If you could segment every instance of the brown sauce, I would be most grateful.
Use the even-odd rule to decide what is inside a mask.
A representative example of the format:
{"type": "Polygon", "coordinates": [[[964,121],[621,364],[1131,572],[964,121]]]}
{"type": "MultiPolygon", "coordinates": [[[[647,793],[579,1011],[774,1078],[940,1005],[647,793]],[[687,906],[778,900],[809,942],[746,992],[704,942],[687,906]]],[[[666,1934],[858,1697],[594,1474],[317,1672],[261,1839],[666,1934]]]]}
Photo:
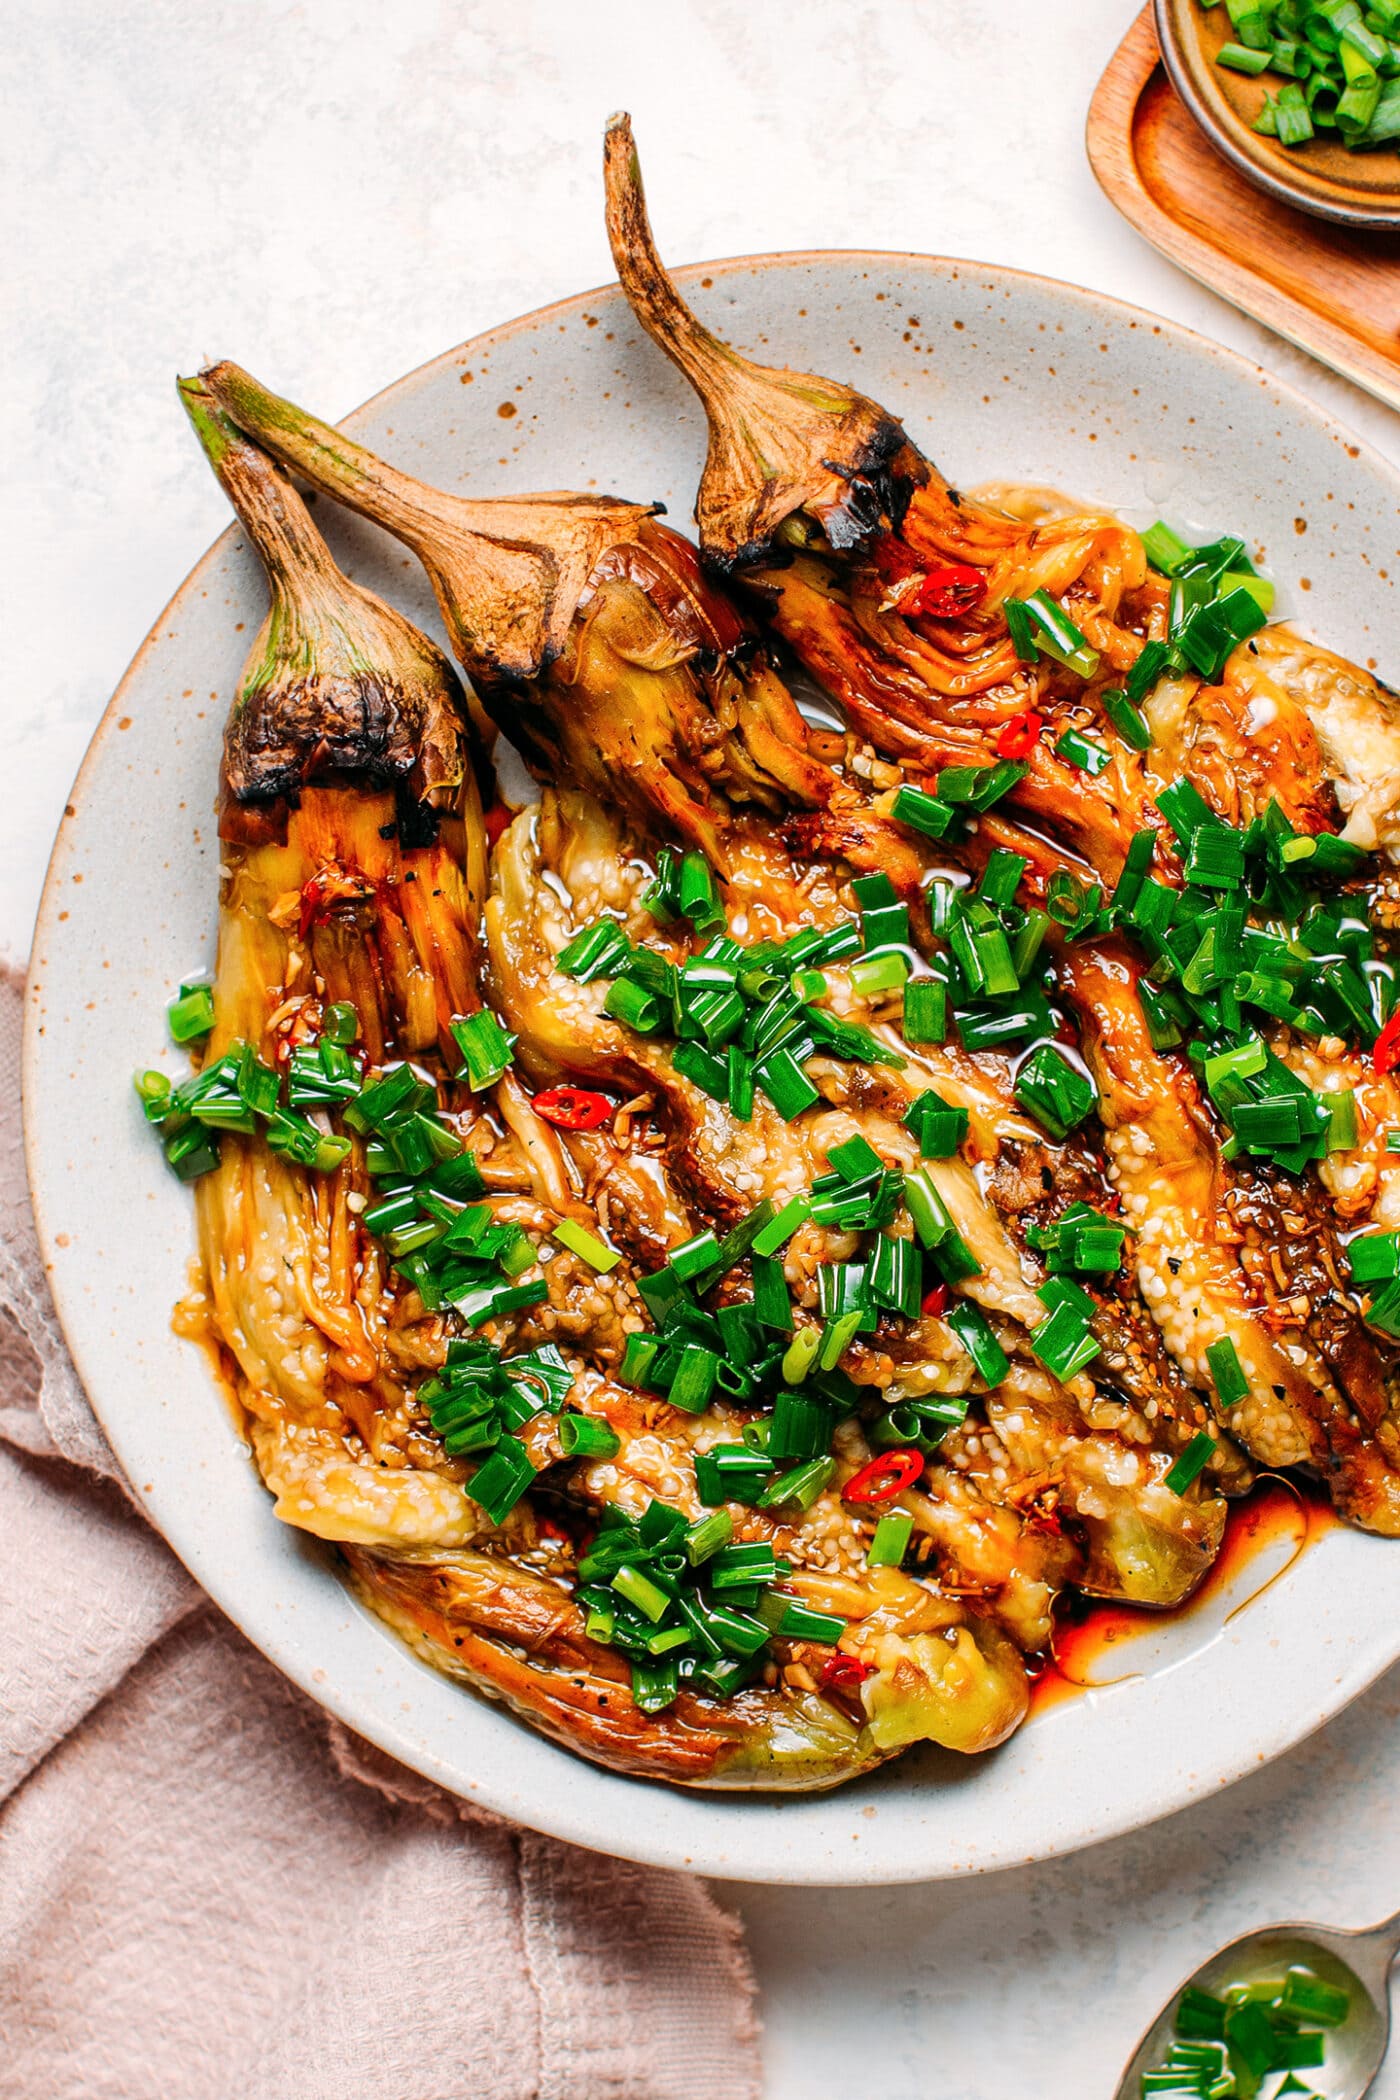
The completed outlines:
{"type": "Polygon", "coordinates": [[[1165,1628],[1188,1628],[1198,1622],[1204,1636],[1242,1611],[1339,1522],[1321,1486],[1304,1478],[1268,1474],[1244,1497],[1230,1505],[1220,1553],[1193,1597],[1172,1611],[1159,1612],[1073,1595],[1058,1608],[1052,1654],[1032,1685],[1031,1718],[1089,1690],[1103,1689],[1151,1665],[1147,1655],[1134,1656],[1135,1646],[1165,1628]]]}

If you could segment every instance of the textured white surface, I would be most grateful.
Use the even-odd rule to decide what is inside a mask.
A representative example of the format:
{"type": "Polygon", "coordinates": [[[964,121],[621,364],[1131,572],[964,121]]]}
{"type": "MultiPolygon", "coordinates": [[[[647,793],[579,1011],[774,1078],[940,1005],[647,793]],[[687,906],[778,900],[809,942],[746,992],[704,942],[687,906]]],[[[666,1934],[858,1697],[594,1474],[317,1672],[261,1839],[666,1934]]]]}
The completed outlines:
{"type": "MultiPolygon", "coordinates": [[[[598,127],[612,106],[634,111],[661,240],[674,259],[808,245],[928,249],[1041,269],[1156,308],[1257,356],[1400,458],[1396,419],[1194,286],[1139,242],[1100,196],[1082,155],[1082,123],[1091,88],[1132,14],[1131,0],[905,1],[877,8],[847,1],[581,0],[194,3],[190,0],[11,0],[3,46],[7,337],[3,391],[5,723],[13,786],[0,848],[0,949],[24,954],[48,842],[82,750],[119,671],[193,558],[223,525],[220,497],[189,444],[169,391],[175,370],[227,350],[335,416],[411,365],[486,325],[609,276],[597,200],[598,127]]],[[[741,1894],[766,1991],[772,2100],[876,2085],[886,2100],[1107,2092],[1140,2023],[1185,1966],[1241,1926],[1289,1912],[1358,1924],[1400,1902],[1394,1806],[1400,1688],[1389,1682],[1272,1771],[1166,1826],[1070,1861],[950,1890],[741,1894]]],[[[1400,2097],[1400,2066],[1376,2090],[1400,2097]]]]}

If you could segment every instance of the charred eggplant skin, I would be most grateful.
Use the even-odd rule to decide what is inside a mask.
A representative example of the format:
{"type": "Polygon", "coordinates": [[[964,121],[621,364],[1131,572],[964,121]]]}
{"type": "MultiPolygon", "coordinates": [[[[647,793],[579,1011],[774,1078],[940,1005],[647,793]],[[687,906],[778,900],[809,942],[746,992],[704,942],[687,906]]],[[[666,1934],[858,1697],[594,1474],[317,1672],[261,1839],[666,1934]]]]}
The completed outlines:
{"type": "Polygon", "coordinates": [[[444,806],[453,800],[469,769],[464,695],[456,674],[441,652],[402,615],[346,577],[336,566],[302,499],[281,470],[229,422],[199,379],[180,380],[179,396],[212,466],[261,557],[268,581],[271,606],[246,663],[225,731],[221,787],[224,803],[250,809],[294,805],[305,786],[342,780],[370,788],[392,786],[423,805],[444,806]]]}
{"type": "Polygon", "coordinates": [[[898,523],[913,491],[927,479],[928,469],[897,420],[876,403],[835,381],[791,370],[759,366],[739,357],[702,325],[681,300],[661,264],[652,234],[629,116],[621,112],[610,119],[605,133],[604,166],[609,240],[624,289],[640,323],[701,394],[709,422],[709,450],[694,509],[705,558],[722,574],[755,563],[771,552],[784,522],[803,510],[820,522],[830,547],[843,551],[862,544],[888,518],[898,523]]]}

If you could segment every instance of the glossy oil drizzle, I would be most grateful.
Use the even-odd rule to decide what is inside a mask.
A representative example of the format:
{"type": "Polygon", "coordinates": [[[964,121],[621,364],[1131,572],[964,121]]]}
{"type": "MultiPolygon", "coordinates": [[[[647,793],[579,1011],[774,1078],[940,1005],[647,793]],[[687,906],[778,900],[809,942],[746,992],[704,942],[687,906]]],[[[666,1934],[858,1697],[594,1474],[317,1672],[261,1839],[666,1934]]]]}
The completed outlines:
{"type": "Polygon", "coordinates": [[[1297,1562],[1299,1556],[1339,1522],[1319,1485],[1308,1481],[1272,1474],[1263,1476],[1248,1496],[1230,1506],[1222,1548],[1201,1586],[1185,1604],[1169,1612],[1150,1612],[1121,1603],[1073,1597],[1067,1601],[1056,1626],[1052,1655],[1032,1688],[1032,1713],[1036,1716],[1072,1698],[1177,1664],[1204,1648],[1297,1562]]]}

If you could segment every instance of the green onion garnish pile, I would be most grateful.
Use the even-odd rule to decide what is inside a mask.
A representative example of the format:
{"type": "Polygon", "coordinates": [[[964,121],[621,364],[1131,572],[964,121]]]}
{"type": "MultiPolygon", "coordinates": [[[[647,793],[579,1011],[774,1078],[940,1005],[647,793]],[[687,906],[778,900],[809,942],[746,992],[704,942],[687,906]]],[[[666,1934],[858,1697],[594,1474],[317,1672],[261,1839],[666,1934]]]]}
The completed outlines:
{"type": "MultiPolygon", "coordinates": [[[[543,1411],[558,1416],[574,1384],[574,1375],[553,1343],[507,1359],[485,1341],[456,1337],[448,1342],[445,1366],[419,1385],[416,1397],[424,1405],[449,1457],[480,1456],[483,1460],[472,1477],[469,1493],[495,1524],[502,1522],[534,1481],[536,1469],[524,1444],[513,1434],[543,1411]]],[[[560,1426],[568,1419],[607,1438],[606,1456],[617,1450],[617,1441],[604,1426],[580,1417],[561,1417],[560,1426]]]]}
{"type": "Polygon", "coordinates": [[[661,1712],[673,1702],[683,1682],[717,1697],[730,1698],[763,1671],[771,1636],[832,1646],[846,1629],[844,1620],[812,1609],[777,1587],[793,1570],[767,1543],[733,1543],[733,1518],[717,1508],[690,1524],[683,1513],[656,1499],[637,1521],[613,1504],[606,1507],[596,1535],[579,1563],[578,1601],[586,1612],[588,1636],[618,1649],[631,1663],[633,1700],[643,1713],[661,1712]]]}
{"type": "MultiPolygon", "coordinates": [[[[157,1069],[138,1073],[135,1083],[147,1120],[160,1130],[166,1161],[181,1180],[192,1181],[218,1165],[217,1135],[224,1130],[250,1135],[259,1129],[272,1152],[318,1172],[331,1172],[350,1154],[351,1139],[322,1131],[304,1111],[345,1104],[361,1091],[358,1065],[346,1047],[357,1025],[353,1007],[331,1007],[319,1045],[294,1053],[285,1079],[261,1060],[250,1042],[233,1042],[223,1055],[176,1085],[157,1069]]],[[[203,1039],[214,1026],[213,996],[210,986],[184,984],[167,1012],[172,1038],[182,1045],[203,1039]]]]}
{"type": "Polygon", "coordinates": [[[1327,2029],[1337,2029],[1350,2015],[1349,1994],[1298,1964],[1281,1977],[1231,1984],[1219,1995],[1188,1987],[1176,2004],[1175,2038],[1162,2065],[1141,2075],[1142,2100],[1166,2094],[1193,2100],[1254,2100],[1271,2074],[1282,2073],[1281,2081],[1271,2087],[1266,2100],[1318,2100],[1308,2080],[1297,2075],[1324,2065],[1327,2029]]]}
{"type": "Polygon", "coordinates": [[[830,990],[821,966],[849,961],[852,984],[865,997],[901,987],[909,975],[910,916],[884,875],[858,879],[853,886],[863,909],[859,928],[853,921],[825,933],[809,928],[783,942],[762,942],[744,949],[728,935],[712,872],[701,854],[688,852],[681,861],[664,848],[642,903],[665,926],[684,918],[707,941],[695,956],[677,965],[657,949],[633,943],[614,920],[601,918],[575,936],[557,957],[558,967],[577,981],[610,980],[603,1010],[638,1034],[674,1038],[674,1068],[743,1121],[750,1120],[757,1088],[788,1121],[820,1099],[802,1063],[817,1054],[845,1060],[901,1066],[904,1061],[866,1029],[829,1013],[820,1003],[830,990]]]}
{"type": "MultiPolygon", "coordinates": [[[[604,1011],[638,1036],[667,1039],[675,1069],[746,1122],[760,1093],[789,1121],[822,1099],[809,1064],[824,1057],[903,1070],[900,1050],[830,1008],[837,967],[860,999],[901,1004],[904,1043],[1010,1053],[1016,1103],[1054,1141],[1064,1143],[1098,1108],[1095,1086],[1063,1035],[1047,949],[1120,933],[1146,958],[1138,991],[1152,1045],[1184,1054],[1226,1131],[1221,1153],[1294,1173],[1358,1140],[1354,1094],[1314,1092],[1269,1046],[1271,1024],[1365,1046],[1378,1073],[1400,1063],[1396,977],[1368,917],[1361,850],[1335,836],[1298,834],[1276,803],[1243,828],[1218,818],[1187,779],[1158,795],[1180,881],[1156,876],[1159,831],[1137,832],[1113,890],[1061,869],[1034,903],[1020,901],[1027,859],[997,847],[974,885],[935,875],[924,893],[933,940],[927,961],[912,946],[910,910],[883,873],[852,881],[857,917],[744,947],[730,935],[714,874],[701,853],[661,850],[641,901],[667,942],[637,942],[611,917],[577,932],[556,960],[575,982],[605,982],[604,1011]]],[[[919,1163],[893,1167],[859,1134],[830,1148],[826,1170],[780,1205],[766,1198],[728,1231],[701,1230],[635,1285],[650,1327],[627,1335],[619,1382],[697,1418],[721,1403],[745,1413],[741,1434],[694,1450],[700,1519],[655,1500],[639,1520],[608,1504],[577,1571],[589,1635],[627,1657],[639,1708],[659,1713],[686,1683],[727,1698],[769,1665],[772,1637],[832,1645],[845,1622],[805,1606],[783,1587],[793,1570],[767,1544],[734,1540],[734,1506],[795,1523],[836,1479],[836,1429],[860,1413],[876,1455],[842,1494],[872,1506],[868,1565],[900,1566],[915,1519],[891,1503],[968,1415],[967,1393],[901,1400],[874,1416],[845,1359],[884,1323],[942,1319],[987,1390],[1006,1379],[1009,1357],[985,1312],[961,1291],[982,1270],[939,1191],[939,1164],[961,1153],[970,1117],[930,1088],[906,1109],[919,1163]],[[855,1254],[815,1264],[816,1320],[793,1303],[783,1256],[805,1226],[857,1237],[855,1254]]],[[[358,1136],[375,1192],[350,1201],[428,1313],[454,1313],[469,1331],[546,1302],[545,1255],[521,1225],[496,1219],[475,1154],[463,1146],[430,1075],[405,1060],[367,1071],[354,1007],[333,1004],[279,1070],[240,1040],[181,1083],[144,1071],[136,1086],[173,1171],[188,1181],[218,1166],[220,1134],[260,1135],[274,1153],[320,1174],[341,1166],[358,1136]]],[[[622,1447],[607,1421],[569,1408],[575,1373],[552,1342],[513,1356],[468,1331],[416,1391],[446,1458],[472,1462],[466,1493],[499,1525],[553,1462],[608,1463],[622,1447]]],[[[1172,581],[1168,638],[1146,644],[1120,690],[1099,694],[1108,740],[1067,728],[1054,752],[1089,776],[1152,743],[1144,707],[1158,678],[1186,671],[1218,678],[1232,649],[1264,622],[1273,594],[1233,537],[1193,548],[1161,522],[1143,536],[1150,561],[1172,581]]],[[[1324,2021],[1327,1987],[1293,1972],[1273,1996],[1194,1997],[1171,2062],[1143,2090],[1253,2095],[1264,2071],[1320,2062],[1303,2020],[1324,2021]]],[[[1075,1378],[1100,1356],[1097,1297],[1124,1268],[1131,1228],[1078,1201],[1024,1236],[1047,1270],[1029,1350],[1061,1382],[1075,1378]]],[[[1017,756],[945,769],[928,789],[903,784],[889,800],[895,820],[952,846],[1022,781],[1043,721],[1033,711],[1008,727],[1017,756]]],[[[1094,678],[1099,656],[1056,602],[1040,591],[1005,608],[1018,654],[1094,678]]],[[[1350,1242],[1352,1280],[1376,1329],[1400,1340],[1400,1232],[1370,1232],[1350,1242]]],[[[458,1084],[480,1093],[513,1063],[513,1039],[485,1008],[453,1022],[458,1084]]],[[[211,987],[189,982],[169,1007],[171,1036],[197,1046],[215,1025],[211,987]]],[[[560,1217],[549,1236],[601,1276],[622,1258],[579,1219],[560,1217]]],[[[1221,1413],[1248,1396],[1248,1379],[1228,1335],[1206,1351],[1221,1413]]],[[[1164,1484],[1185,1496],[1216,1452],[1203,1428],[1177,1453],[1164,1484]]]]}
{"type": "MultiPolygon", "coordinates": [[[[417,1289],[428,1312],[451,1307],[472,1326],[540,1302],[548,1295],[543,1279],[520,1285],[515,1280],[536,1261],[536,1247],[518,1224],[493,1223],[478,1162],[438,1110],[434,1081],[408,1063],[395,1063],[368,1079],[350,1047],[358,1034],[358,1016],[350,1005],[328,1007],[319,1038],[291,1050],[285,1078],[241,1041],[175,1087],[158,1070],[139,1073],[135,1084],[148,1120],[160,1128],[166,1159],[181,1179],[192,1180],[218,1166],[218,1133],[262,1134],[271,1151],[315,1172],[331,1172],[349,1156],[352,1139],[320,1128],[311,1114],[338,1110],[345,1128],[364,1137],[367,1171],[381,1185],[362,1222],[384,1242],[395,1268],[417,1289]]],[[[511,1060],[511,1043],[494,1015],[485,1009],[452,1025],[463,1060],[457,1077],[476,1090],[500,1076],[511,1060]]],[[[172,1032],[184,1027],[183,1041],[195,1039],[187,1024],[193,987],[185,985],[170,1010],[172,1032]]],[[[201,1033],[213,1026],[213,1005],[205,987],[201,1033]]]]}
{"type": "MultiPolygon", "coordinates": [[[[1335,133],[1347,149],[1358,150],[1393,144],[1400,138],[1400,6],[1385,0],[1364,7],[1355,0],[1226,0],[1233,37],[1218,52],[1215,64],[1244,75],[1278,75],[1280,84],[1268,93],[1253,129],[1289,147],[1300,146],[1321,132],[1335,133]]],[[[1199,0],[1203,7],[1215,6],[1219,0],[1199,0]]]]}

